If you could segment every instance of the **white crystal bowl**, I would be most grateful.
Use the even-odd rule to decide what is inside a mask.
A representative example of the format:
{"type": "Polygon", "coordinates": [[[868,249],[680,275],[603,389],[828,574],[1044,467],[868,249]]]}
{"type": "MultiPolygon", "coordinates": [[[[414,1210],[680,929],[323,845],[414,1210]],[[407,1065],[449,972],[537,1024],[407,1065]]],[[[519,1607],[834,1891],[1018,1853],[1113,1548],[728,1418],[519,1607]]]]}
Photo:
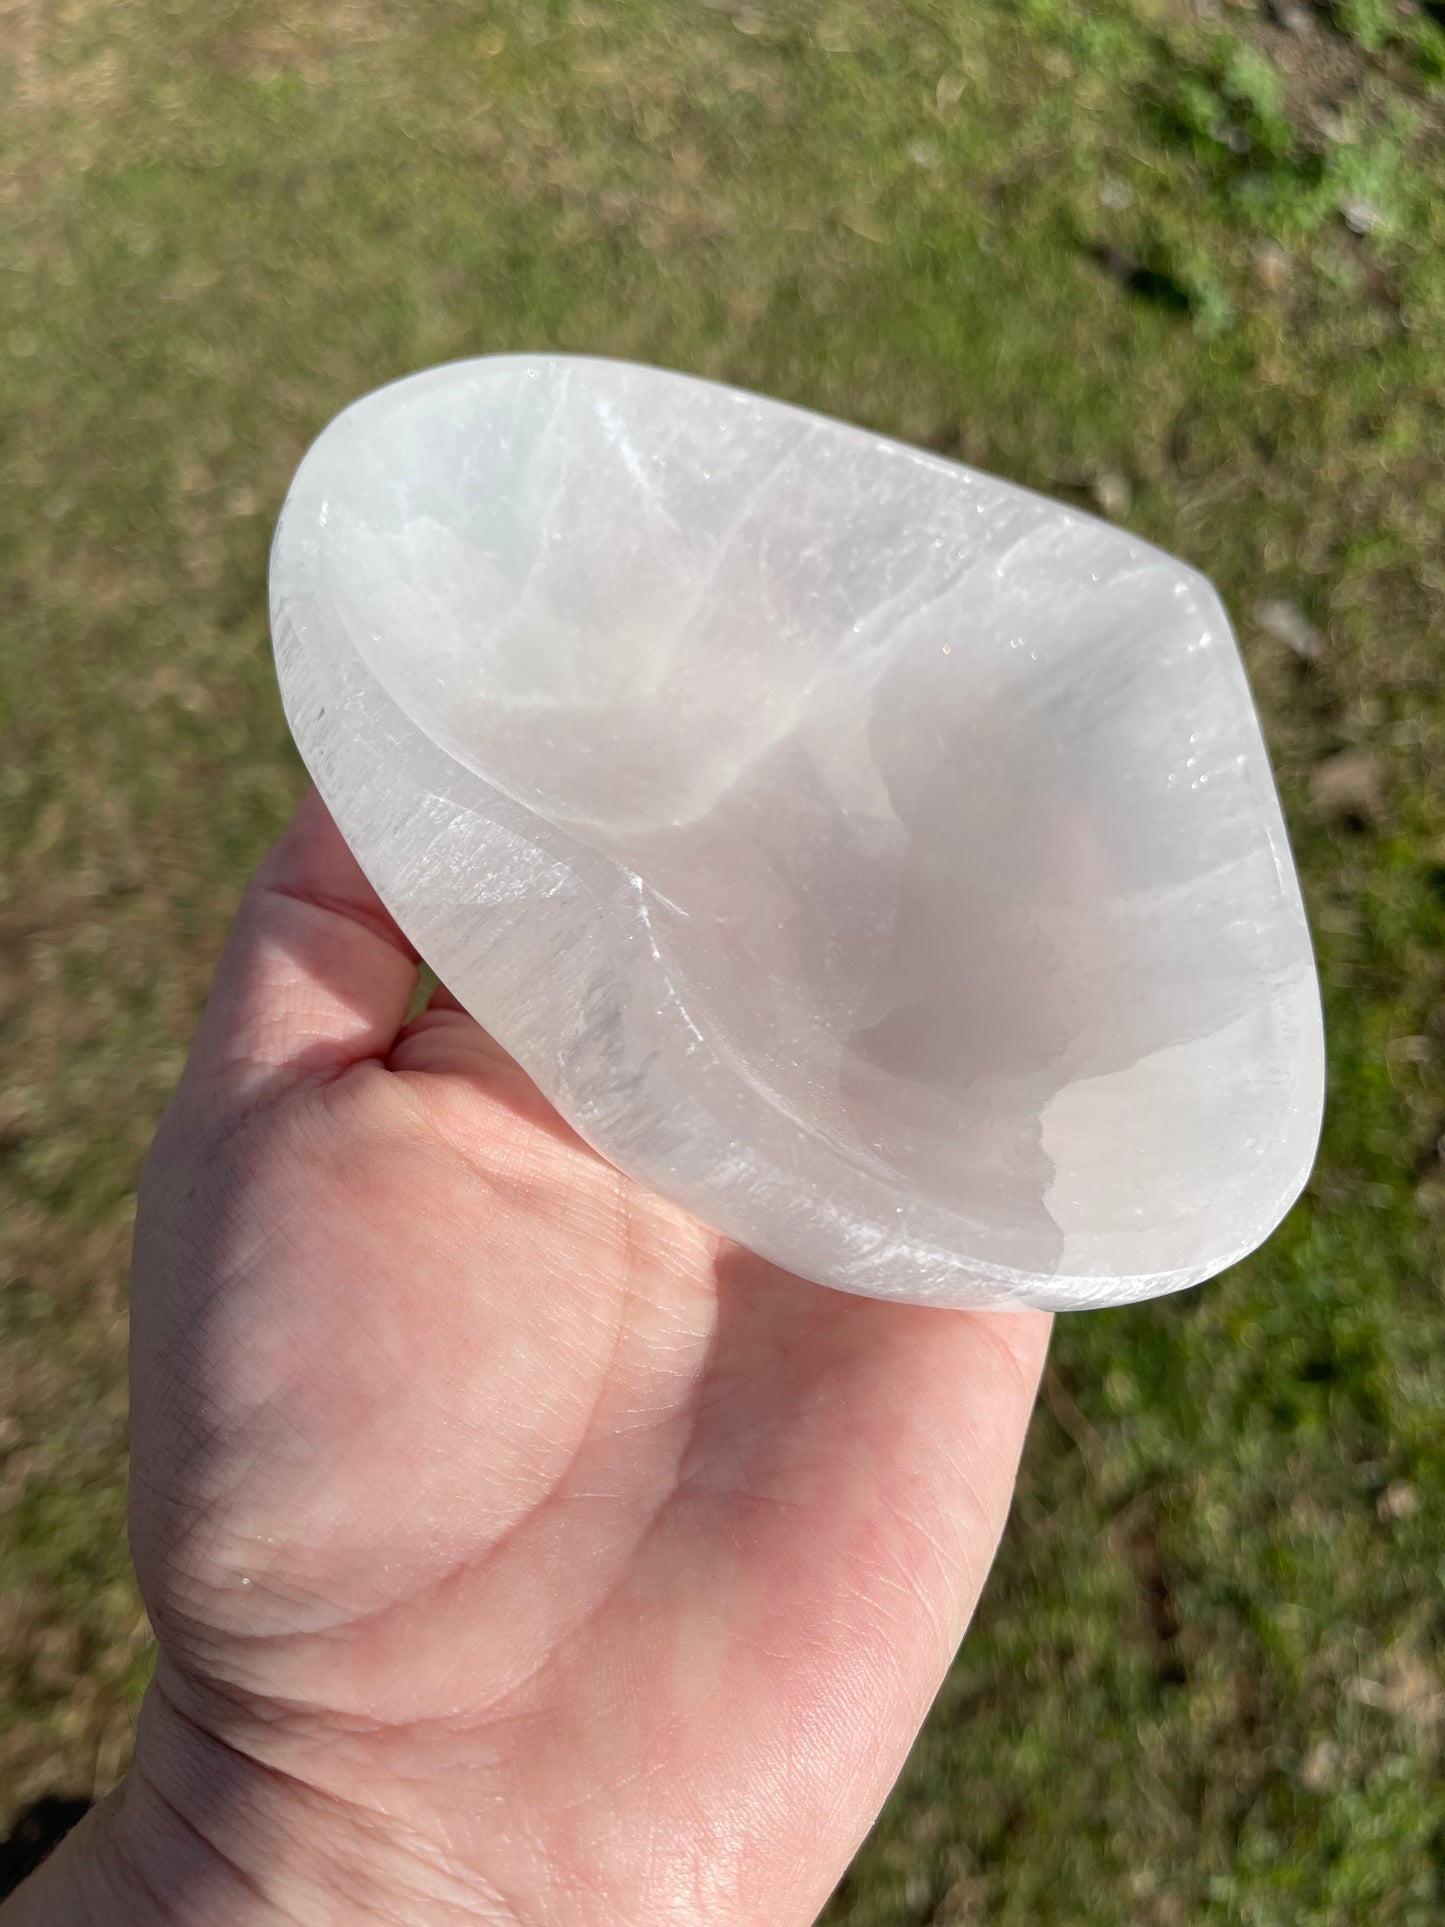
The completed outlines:
{"type": "Polygon", "coordinates": [[[1312,1163],[1322,1104],[1322,1030],[1308,933],[1267,758],[1227,617],[1207,580],[1155,548],[1028,492],[840,423],[691,378],[596,359],[506,357],[444,366],[365,397],[330,425],[302,462],[277,529],[271,577],[273,631],[284,706],[304,760],[363,867],[420,952],[586,1139],[615,1164],[788,1270],[850,1290],[942,1305],[1120,1303],[1199,1282],[1257,1245],[1295,1199],[1312,1163]]]}

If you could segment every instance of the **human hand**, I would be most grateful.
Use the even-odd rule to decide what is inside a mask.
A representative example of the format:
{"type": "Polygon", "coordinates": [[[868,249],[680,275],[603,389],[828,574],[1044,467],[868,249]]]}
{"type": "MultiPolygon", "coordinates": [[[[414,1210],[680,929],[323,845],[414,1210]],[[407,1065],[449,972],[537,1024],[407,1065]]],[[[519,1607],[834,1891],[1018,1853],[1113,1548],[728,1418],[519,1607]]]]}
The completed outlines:
{"type": "Polygon", "coordinates": [[[237,919],[186,1073],[155,1141],[142,1186],[134,1265],[132,1545],[160,1649],[130,1778],[4,1912],[5,1927],[61,1922],[540,1927],[803,1927],[815,1917],[893,1781],[979,1595],[1006,1513],[1049,1331],[1044,1315],[931,1311],[846,1296],[782,1274],[623,1177],[579,1141],[520,1071],[444,991],[407,1024],[417,962],[313,795],[260,872],[237,919]]]}

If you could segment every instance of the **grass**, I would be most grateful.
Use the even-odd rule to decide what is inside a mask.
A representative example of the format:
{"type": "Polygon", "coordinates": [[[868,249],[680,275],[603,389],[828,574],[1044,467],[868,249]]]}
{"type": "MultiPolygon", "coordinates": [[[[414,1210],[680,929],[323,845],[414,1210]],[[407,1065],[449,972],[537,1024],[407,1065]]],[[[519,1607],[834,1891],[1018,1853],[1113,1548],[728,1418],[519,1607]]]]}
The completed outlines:
{"type": "Polygon", "coordinates": [[[1445,1365],[1439,1340],[1445,1216],[1445,700],[1439,687],[1445,510],[1445,33],[1437,3],[1195,10],[1183,0],[496,1],[6,0],[0,7],[0,1384],[0,1827],[44,1796],[91,1796],[122,1771],[149,1648],[122,1544],[124,1275],[137,1165],[180,1061],[237,888],[300,791],[269,669],[263,578],[273,516],[305,444],[358,391],[456,355],[541,346],[658,360],[850,417],[1110,512],[1209,571],[1236,614],[1295,836],[1320,954],[1333,1054],[1326,1145],[1307,1196],[1264,1253],[1194,1295],[1062,1323],[1006,1546],[977,1624],[883,1820],[829,1908],[831,1927],[1137,1922],[1149,1927],[1422,1927],[1445,1913],[1445,1365]]]}

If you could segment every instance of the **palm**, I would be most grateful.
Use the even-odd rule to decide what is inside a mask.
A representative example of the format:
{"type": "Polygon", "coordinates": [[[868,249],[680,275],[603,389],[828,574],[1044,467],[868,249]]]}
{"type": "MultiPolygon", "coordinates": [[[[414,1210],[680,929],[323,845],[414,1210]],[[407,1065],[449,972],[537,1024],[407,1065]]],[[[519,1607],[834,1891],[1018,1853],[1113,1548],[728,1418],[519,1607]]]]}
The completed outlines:
{"type": "Polygon", "coordinates": [[[1044,1319],[929,1312],[845,1297],[777,1272],[622,1178],[579,1142],[518,1070],[446,996],[399,1029],[413,966],[319,809],[310,807],[281,848],[232,948],[192,1066],[152,1158],[137,1246],[134,1539],[162,1645],[161,1692],[173,1715],[416,1841],[479,1906],[529,1921],[805,1923],[812,1918],[895,1775],[980,1588],[1004,1513],[1047,1331],[1044,1319]]]}

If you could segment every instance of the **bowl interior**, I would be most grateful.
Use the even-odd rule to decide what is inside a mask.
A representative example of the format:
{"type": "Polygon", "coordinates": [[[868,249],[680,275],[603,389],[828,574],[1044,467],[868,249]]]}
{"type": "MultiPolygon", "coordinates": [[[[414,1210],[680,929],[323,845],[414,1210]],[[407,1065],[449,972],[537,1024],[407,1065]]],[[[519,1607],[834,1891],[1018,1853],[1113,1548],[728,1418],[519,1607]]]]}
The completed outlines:
{"type": "Polygon", "coordinates": [[[1315,1020],[1312,967],[1273,786],[1226,616],[1206,581],[1169,557],[1093,519],[873,436],[725,389],[612,363],[483,363],[466,383],[423,378],[371,398],[343,419],[322,501],[318,575],[351,645],[410,723],[458,763],[609,864],[625,879],[652,958],[700,1038],[801,1133],[912,1194],[959,1208],[1021,1252],[1131,1240],[1154,1270],[1207,1235],[1210,1217],[1268,1209],[1300,1107],[1302,1043],[1315,1020]]]}

